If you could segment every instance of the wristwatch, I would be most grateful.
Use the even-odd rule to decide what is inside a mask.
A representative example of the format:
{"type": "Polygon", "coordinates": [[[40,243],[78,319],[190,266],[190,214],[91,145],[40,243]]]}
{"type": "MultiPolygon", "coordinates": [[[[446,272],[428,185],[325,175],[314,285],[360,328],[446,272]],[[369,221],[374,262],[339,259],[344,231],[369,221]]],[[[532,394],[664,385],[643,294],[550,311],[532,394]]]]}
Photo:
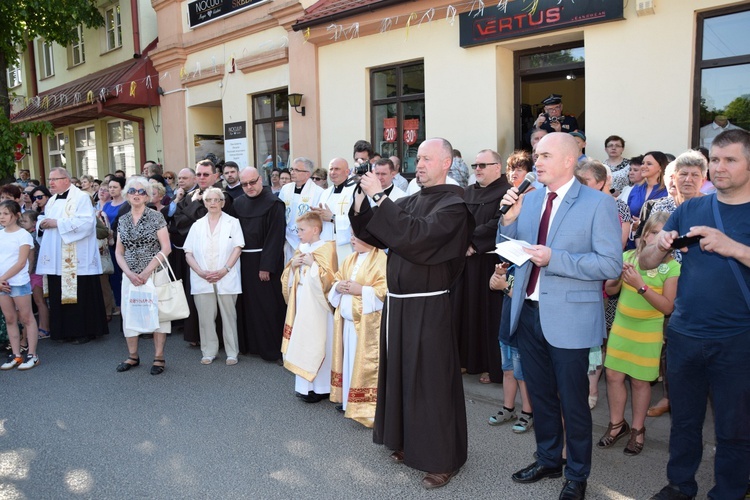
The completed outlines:
{"type": "Polygon", "coordinates": [[[649,289],[649,287],[648,286],[644,284],[644,286],[643,286],[637,290],[637,293],[641,295],[645,294],[649,289]]]}
{"type": "Polygon", "coordinates": [[[224,266],[226,270],[228,273],[231,272],[231,268],[228,266],[224,266]]]}
{"type": "Polygon", "coordinates": [[[378,203],[382,198],[386,196],[386,193],[384,192],[379,192],[379,193],[374,194],[372,198],[374,202],[378,203]]]}

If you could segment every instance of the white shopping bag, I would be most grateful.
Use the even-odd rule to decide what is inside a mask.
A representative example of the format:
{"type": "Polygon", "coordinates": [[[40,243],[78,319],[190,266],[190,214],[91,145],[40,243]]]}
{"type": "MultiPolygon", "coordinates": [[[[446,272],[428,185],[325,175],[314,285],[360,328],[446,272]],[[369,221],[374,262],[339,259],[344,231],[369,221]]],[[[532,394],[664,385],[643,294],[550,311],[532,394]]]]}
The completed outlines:
{"type": "Polygon", "coordinates": [[[126,297],[122,297],[121,310],[123,321],[123,328],[142,333],[151,333],[159,329],[158,294],[151,278],[144,284],[140,286],[131,286],[126,297]]]}

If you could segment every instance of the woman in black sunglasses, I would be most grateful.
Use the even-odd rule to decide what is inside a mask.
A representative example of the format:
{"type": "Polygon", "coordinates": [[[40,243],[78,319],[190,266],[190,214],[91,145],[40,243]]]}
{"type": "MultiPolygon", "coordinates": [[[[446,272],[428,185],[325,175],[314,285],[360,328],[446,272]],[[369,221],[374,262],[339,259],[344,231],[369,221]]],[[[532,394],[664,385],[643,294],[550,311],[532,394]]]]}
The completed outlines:
{"type": "Polygon", "coordinates": [[[30,196],[32,203],[32,208],[44,215],[44,209],[47,203],[52,196],[50,191],[46,187],[42,186],[38,186],[31,192],[30,196]]]}

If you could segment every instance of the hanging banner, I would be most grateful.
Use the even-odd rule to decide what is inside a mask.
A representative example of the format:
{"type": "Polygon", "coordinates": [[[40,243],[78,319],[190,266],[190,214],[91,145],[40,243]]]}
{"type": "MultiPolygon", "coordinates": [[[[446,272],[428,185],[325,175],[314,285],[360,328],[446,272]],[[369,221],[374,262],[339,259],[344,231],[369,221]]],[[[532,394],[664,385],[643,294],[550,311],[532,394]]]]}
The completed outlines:
{"type": "Polygon", "coordinates": [[[418,135],[418,131],[420,123],[419,119],[408,119],[404,121],[404,142],[410,146],[416,143],[418,135]]]}
{"type": "Polygon", "coordinates": [[[529,0],[517,0],[507,3],[506,9],[485,8],[480,15],[475,15],[480,11],[474,11],[460,14],[460,47],[467,47],[526,36],[533,34],[571,28],[572,27],[625,19],[623,17],[623,0],[540,0],[536,2],[529,0]]]}
{"type": "Polygon", "coordinates": [[[270,1],[268,0],[195,0],[187,3],[188,13],[188,19],[190,28],[194,28],[205,23],[236,13],[250,7],[270,1]]]}
{"type": "Polygon", "coordinates": [[[397,130],[397,118],[386,118],[383,120],[384,134],[384,141],[390,143],[396,142],[397,130]]]}
{"type": "Polygon", "coordinates": [[[224,155],[225,161],[234,161],[241,169],[247,166],[248,158],[248,147],[246,122],[239,122],[227,123],[224,125],[225,129],[224,142],[224,155]]]}

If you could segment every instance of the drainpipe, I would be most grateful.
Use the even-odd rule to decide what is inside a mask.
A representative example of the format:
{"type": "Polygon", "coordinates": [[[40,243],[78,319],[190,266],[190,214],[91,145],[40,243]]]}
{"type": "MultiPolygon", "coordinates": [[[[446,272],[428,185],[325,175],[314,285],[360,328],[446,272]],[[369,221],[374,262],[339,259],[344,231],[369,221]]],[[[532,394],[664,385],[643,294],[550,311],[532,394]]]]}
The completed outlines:
{"type": "Polygon", "coordinates": [[[146,161],[146,157],[145,121],[145,119],[135,116],[117,112],[103,108],[101,101],[97,101],[97,111],[99,115],[110,116],[138,123],[138,135],[140,158],[141,163],[146,161]]]}
{"type": "MultiPolygon", "coordinates": [[[[37,74],[36,68],[34,46],[33,41],[29,41],[27,44],[27,52],[29,55],[29,61],[31,74],[30,79],[30,91],[31,95],[38,95],[37,74]]],[[[37,134],[36,138],[38,154],[39,179],[42,184],[45,184],[46,175],[43,150],[43,142],[41,134],[37,134]]]]}
{"type": "Polygon", "coordinates": [[[140,40],[139,19],[138,0],[131,0],[130,4],[131,4],[132,29],[133,33],[133,48],[134,52],[133,57],[136,58],[140,58],[141,56],[140,40]]]}

